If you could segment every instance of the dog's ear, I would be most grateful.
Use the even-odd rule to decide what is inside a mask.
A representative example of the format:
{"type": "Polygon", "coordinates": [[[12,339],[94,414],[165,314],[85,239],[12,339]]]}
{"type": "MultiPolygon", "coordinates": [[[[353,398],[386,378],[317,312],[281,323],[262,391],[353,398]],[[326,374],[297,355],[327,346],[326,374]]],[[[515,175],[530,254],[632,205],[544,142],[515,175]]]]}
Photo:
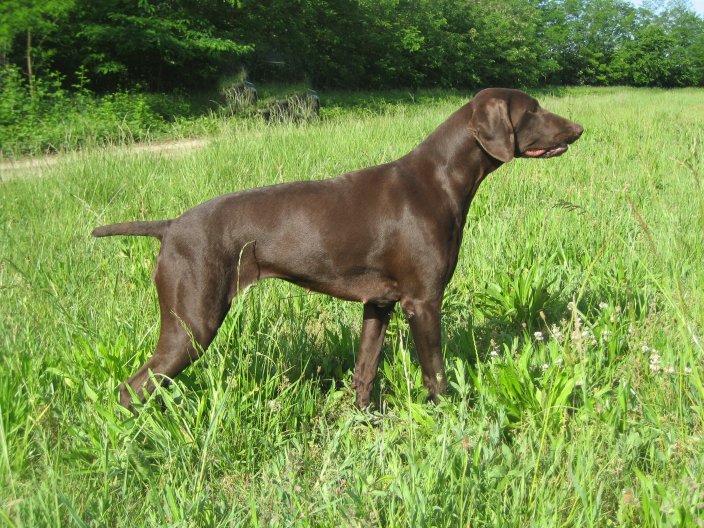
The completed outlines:
{"type": "Polygon", "coordinates": [[[508,103],[506,99],[492,98],[475,107],[470,121],[469,128],[476,138],[483,150],[496,159],[505,163],[510,161],[514,158],[515,150],[515,136],[513,126],[510,120],[508,103]]]}

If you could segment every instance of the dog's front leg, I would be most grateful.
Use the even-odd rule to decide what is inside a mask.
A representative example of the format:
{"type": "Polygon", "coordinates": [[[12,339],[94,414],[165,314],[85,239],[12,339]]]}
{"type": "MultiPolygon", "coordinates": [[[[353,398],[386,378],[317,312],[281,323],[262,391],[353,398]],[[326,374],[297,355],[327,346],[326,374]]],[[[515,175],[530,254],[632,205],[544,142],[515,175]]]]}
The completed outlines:
{"type": "Polygon", "coordinates": [[[359,353],[357,358],[352,386],[357,391],[356,404],[361,410],[369,405],[372,390],[377,371],[384,339],[392,310],[394,305],[382,307],[371,304],[364,304],[363,325],[359,353]]]}
{"type": "Polygon", "coordinates": [[[428,391],[429,399],[438,404],[438,395],[446,393],[447,385],[441,350],[441,338],[440,315],[441,301],[412,301],[404,300],[401,305],[408,318],[422,372],[423,382],[428,391]]]}

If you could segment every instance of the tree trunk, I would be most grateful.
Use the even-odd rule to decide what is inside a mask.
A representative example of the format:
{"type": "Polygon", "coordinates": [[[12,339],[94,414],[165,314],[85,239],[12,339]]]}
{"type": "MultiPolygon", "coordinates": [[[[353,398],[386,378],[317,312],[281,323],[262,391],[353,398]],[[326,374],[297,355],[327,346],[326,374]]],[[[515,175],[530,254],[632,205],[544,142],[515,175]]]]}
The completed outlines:
{"type": "Polygon", "coordinates": [[[32,64],[32,36],[31,29],[27,29],[26,59],[27,65],[27,72],[30,94],[33,99],[34,96],[34,86],[32,64]]]}

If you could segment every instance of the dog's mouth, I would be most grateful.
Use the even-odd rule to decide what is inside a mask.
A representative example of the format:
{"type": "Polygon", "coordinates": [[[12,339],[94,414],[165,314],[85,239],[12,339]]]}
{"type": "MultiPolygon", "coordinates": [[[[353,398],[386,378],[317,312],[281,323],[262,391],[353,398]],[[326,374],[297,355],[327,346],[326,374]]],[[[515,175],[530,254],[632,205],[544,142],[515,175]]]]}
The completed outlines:
{"type": "Polygon", "coordinates": [[[522,153],[523,157],[532,158],[550,158],[559,156],[568,150],[568,145],[563,143],[563,144],[548,148],[533,148],[527,149],[522,153]]]}

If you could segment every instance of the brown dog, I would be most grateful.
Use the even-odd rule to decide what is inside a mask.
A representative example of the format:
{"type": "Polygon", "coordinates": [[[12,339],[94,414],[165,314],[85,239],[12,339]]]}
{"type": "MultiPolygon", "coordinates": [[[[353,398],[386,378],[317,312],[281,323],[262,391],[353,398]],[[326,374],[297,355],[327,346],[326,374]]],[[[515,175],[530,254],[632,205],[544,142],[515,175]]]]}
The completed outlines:
{"type": "Polygon", "coordinates": [[[420,145],[397,161],[348,173],[333,179],[282,184],[225,195],[203,203],[173,220],[122,223],[95,228],[93,236],[125,235],[154,236],[163,242],[154,273],[161,313],[160,337],[154,354],[120,389],[120,403],[131,409],[132,396],[127,384],[141,399],[154,389],[150,370],[156,380],[175,377],[210,345],[236,294],[260,279],[281,278],[305,288],[364,304],[362,336],[353,380],[358,407],[368,406],[390,313],[397,301],[408,317],[428,394],[434,400],[447,390],[441,348],[440,315],[443,293],[455,269],[467,211],[480,183],[488,174],[515,157],[547,158],[560,155],[584,132],[581,126],[540,108],[538,101],[521,91],[506,89],[486,89],[448,118],[420,145]]]}

